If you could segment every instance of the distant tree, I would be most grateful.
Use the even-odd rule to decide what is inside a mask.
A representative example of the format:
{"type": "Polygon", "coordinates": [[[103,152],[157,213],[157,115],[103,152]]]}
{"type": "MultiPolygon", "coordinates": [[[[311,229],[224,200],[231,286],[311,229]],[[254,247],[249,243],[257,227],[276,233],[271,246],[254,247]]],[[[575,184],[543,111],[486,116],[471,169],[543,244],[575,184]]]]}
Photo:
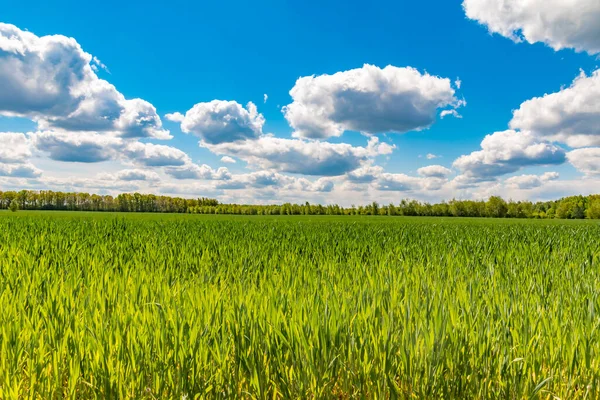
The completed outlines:
{"type": "Polygon", "coordinates": [[[502,198],[498,196],[492,196],[486,203],[486,213],[488,217],[502,218],[506,216],[508,210],[506,202],[502,198]]]}
{"type": "Polygon", "coordinates": [[[323,205],[319,204],[312,205],[307,202],[303,204],[260,205],[222,204],[216,200],[204,197],[192,199],[135,193],[123,193],[113,198],[112,196],[83,193],[68,193],[48,191],[33,191],[23,190],[18,192],[14,191],[0,191],[0,209],[37,210],[109,211],[182,213],[205,214],[282,215],[357,215],[420,216],[500,217],[529,218],[600,218],[600,195],[578,196],[566,197],[558,200],[532,203],[528,201],[508,202],[497,196],[491,197],[488,201],[474,200],[453,200],[436,204],[422,203],[416,200],[404,199],[396,204],[381,205],[376,202],[365,205],[351,206],[347,208],[334,204],[323,205]]]}
{"type": "Polygon", "coordinates": [[[19,205],[17,200],[15,199],[13,199],[10,204],[9,209],[10,211],[15,212],[19,210],[19,205]]]}
{"type": "Polygon", "coordinates": [[[587,213],[587,218],[594,219],[600,219],[600,197],[593,197],[595,198],[591,198],[588,204],[587,210],[586,215],[587,213]]]}

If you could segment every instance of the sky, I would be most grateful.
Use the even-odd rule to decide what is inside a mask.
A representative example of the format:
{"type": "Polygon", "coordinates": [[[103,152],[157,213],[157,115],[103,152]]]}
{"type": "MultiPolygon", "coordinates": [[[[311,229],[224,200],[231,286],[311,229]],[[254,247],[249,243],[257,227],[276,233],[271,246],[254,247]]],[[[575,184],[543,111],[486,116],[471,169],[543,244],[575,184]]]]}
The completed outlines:
{"type": "Polygon", "coordinates": [[[214,197],[224,202],[253,203],[311,202],[342,205],[397,202],[406,198],[432,202],[453,199],[484,199],[494,194],[513,200],[549,200],[569,195],[600,193],[600,3],[596,0],[547,0],[381,1],[371,5],[355,1],[171,2],[108,1],[92,4],[70,1],[5,2],[0,17],[0,190],[22,189],[76,191],[113,195],[132,191],[187,197],[214,197]]]}

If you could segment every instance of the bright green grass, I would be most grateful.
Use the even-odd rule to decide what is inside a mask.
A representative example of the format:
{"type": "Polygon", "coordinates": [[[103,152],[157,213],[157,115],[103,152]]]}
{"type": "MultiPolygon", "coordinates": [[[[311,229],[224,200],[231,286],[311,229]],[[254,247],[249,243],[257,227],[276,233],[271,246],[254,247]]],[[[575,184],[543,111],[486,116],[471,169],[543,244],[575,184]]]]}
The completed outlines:
{"type": "Polygon", "coordinates": [[[596,398],[600,397],[600,223],[589,221],[539,221],[437,218],[325,217],[261,217],[45,212],[1,212],[0,217],[0,398],[186,398],[206,397],[231,398],[483,398],[596,398]]]}

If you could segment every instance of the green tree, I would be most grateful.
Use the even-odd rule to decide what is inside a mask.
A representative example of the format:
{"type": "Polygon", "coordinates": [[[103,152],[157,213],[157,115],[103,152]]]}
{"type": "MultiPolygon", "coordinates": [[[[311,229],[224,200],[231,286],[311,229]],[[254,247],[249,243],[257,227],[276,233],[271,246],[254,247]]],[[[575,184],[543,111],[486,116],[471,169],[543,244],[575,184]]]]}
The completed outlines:
{"type": "Polygon", "coordinates": [[[508,209],[506,202],[502,198],[498,196],[492,196],[486,203],[486,213],[488,217],[502,218],[506,216],[508,209]]]}
{"type": "Polygon", "coordinates": [[[586,210],[587,218],[594,219],[600,219],[600,197],[595,197],[597,198],[591,198],[588,204],[587,211],[586,210]]]}
{"type": "Polygon", "coordinates": [[[10,211],[15,212],[19,210],[19,205],[17,200],[15,199],[14,198],[11,202],[9,207],[10,211]]]}

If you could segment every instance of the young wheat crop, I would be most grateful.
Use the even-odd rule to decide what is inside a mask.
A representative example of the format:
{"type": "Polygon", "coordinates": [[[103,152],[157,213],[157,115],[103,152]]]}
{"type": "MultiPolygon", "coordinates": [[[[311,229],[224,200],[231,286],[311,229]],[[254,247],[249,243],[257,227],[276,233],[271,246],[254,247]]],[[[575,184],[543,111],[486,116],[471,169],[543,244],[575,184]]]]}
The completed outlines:
{"type": "Polygon", "coordinates": [[[353,217],[260,217],[62,213],[0,213],[0,398],[136,398],[446,398],[597,398],[600,394],[600,225],[596,222],[353,217]]]}

